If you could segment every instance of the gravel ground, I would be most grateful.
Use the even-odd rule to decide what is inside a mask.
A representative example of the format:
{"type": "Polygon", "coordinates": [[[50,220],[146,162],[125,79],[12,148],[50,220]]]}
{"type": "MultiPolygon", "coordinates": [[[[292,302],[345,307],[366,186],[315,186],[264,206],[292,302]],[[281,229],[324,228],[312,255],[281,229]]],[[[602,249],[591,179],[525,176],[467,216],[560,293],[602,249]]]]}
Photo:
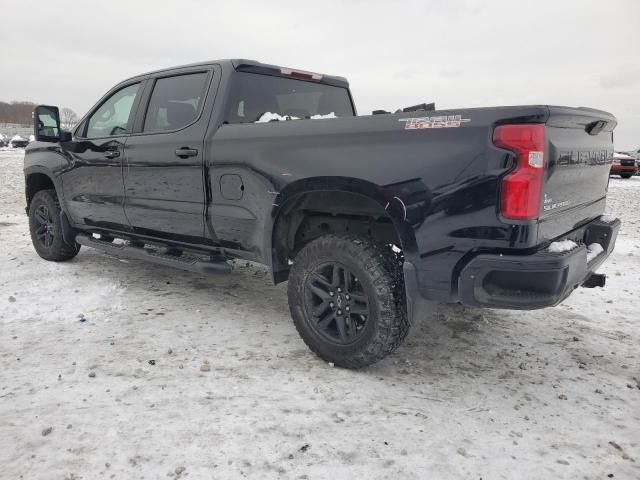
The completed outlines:
{"type": "Polygon", "coordinates": [[[5,479],[311,478],[530,479],[640,479],[640,336],[637,293],[640,280],[640,178],[611,180],[609,212],[624,219],[616,251],[601,270],[610,276],[606,289],[581,289],[557,308],[531,312],[480,310],[436,304],[413,329],[405,345],[389,359],[358,373],[330,367],[308,351],[294,329],[286,304],[286,285],[273,286],[264,267],[239,261],[232,275],[205,277],[135,261],[125,261],[86,247],[72,262],[58,264],[42,261],[31,247],[23,204],[22,152],[0,150],[0,447],[0,478],[5,479]]]}

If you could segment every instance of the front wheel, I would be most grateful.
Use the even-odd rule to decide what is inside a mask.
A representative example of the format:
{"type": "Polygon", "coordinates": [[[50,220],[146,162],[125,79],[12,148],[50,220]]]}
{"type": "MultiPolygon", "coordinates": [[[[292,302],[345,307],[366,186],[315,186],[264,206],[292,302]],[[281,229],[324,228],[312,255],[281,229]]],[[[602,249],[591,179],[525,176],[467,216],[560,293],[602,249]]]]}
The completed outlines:
{"type": "Polygon", "coordinates": [[[35,249],[39,256],[46,260],[53,261],[66,261],[76,256],[80,249],[80,245],[74,242],[71,246],[65,242],[62,233],[62,227],[60,215],[61,210],[55,190],[41,190],[36,193],[31,201],[29,208],[29,225],[32,242],[35,249]]]}
{"type": "Polygon", "coordinates": [[[379,361],[395,350],[404,341],[410,326],[406,308],[403,273],[395,254],[389,249],[370,240],[348,235],[327,235],[310,242],[296,256],[289,277],[288,294],[290,310],[296,327],[302,338],[312,351],[324,360],[346,368],[361,368],[379,361]]]}
{"type": "Polygon", "coordinates": [[[623,173],[625,174],[620,174],[621,178],[626,179],[628,179],[632,177],[634,175],[630,173],[623,173]]]}

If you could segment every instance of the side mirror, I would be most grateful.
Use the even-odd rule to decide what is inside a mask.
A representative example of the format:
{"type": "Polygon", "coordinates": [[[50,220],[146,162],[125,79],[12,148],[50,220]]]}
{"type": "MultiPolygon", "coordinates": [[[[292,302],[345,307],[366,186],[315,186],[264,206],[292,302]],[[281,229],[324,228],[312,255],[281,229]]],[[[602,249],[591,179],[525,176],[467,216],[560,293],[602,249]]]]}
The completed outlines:
{"type": "Polygon", "coordinates": [[[61,138],[60,119],[58,107],[53,106],[39,105],[34,110],[34,134],[36,141],[49,142],[59,142],[61,138]]]}

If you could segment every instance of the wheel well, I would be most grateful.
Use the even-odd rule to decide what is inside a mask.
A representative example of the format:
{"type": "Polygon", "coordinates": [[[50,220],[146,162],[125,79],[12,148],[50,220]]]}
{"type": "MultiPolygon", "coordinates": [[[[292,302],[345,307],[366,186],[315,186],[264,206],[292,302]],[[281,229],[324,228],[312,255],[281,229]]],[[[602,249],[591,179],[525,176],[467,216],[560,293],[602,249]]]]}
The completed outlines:
{"type": "Polygon", "coordinates": [[[352,233],[401,247],[400,238],[390,217],[382,206],[366,196],[348,192],[322,191],[324,192],[311,192],[297,196],[286,203],[276,220],[273,231],[272,242],[272,269],[275,283],[287,280],[290,261],[307,243],[326,234],[345,233],[352,233]]]}
{"type": "Polygon", "coordinates": [[[26,192],[27,212],[31,201],[37,192],[42,190],[55,189],[55,185],[49,176],[43,173],[32,173],[27,176],[26,181],[26,192]]]}

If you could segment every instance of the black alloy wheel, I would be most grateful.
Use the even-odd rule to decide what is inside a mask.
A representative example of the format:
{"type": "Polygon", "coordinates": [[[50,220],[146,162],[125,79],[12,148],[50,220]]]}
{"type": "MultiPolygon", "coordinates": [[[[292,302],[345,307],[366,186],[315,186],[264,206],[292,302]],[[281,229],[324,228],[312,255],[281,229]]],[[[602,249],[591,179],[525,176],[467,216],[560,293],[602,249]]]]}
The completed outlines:
{"type": "Polygon", "coordinates": [[[55,227],[51,213],[47,205],[41,204],[35,209],[34,218],[36,224],[35,233],[37,240],[43,248],[49,249],[53,245],[55,232],[55,227]]]}
{"type": "Polygon", "coordinates": [[[308,317],[312,319],[311,328],[328,340],[341,345],[346,345],[354,342],[362,335],[370,315],[369,299],[357,277],[349,268],[339,262],[330,262],[319,266],[307,276],[305,287],[305,305],[308,317]]]}
{"type": "Polygon", "coordinates": [[[348,234],[328,234],[308,242],[296,255],[289,276],[288,295],[290,309],[295,326],[304,341],[320,358],[337,366],[356,369],[368,366],[382,359],[391,353],[402,343],[408,332],[410,325],[407,313],[402,267],[397,255],[383,244],[370,239],[348,234]]]}
{"type": "Polygon", "coordinates": [[[76,256],[80,249],[80,245],[73,241],[75,233],[72,229],[66,237],[73,239],[67,244],[63,235],[62,219],[64,215],[61,210],[58,198],[55,190],[39,190],[32,198],[29,205],[29,226],[33,247],[41,258],[51,261],[66,261],[76,256]]]}

